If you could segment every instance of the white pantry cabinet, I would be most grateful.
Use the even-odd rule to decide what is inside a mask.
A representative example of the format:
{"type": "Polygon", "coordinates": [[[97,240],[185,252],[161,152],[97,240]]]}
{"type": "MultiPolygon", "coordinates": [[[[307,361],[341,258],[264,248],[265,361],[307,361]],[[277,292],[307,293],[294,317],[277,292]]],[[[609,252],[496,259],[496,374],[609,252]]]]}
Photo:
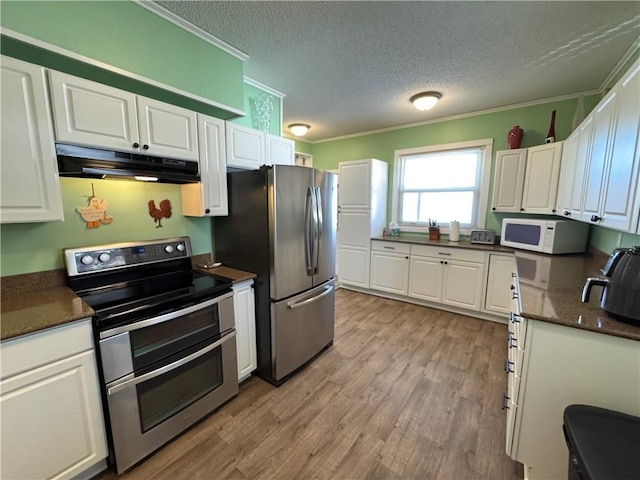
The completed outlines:
{"type": "Polygon", "coordinates": [[[508,316],[511,308],[511,295],[515,288],[515,281],[516,263],[514,255],[492,254],[489,255],[485,303],[483,308],[490,312],[503,316],[508,316]]]}
{"type": "Polygon", "coordinates": [[[496,152],[496,165],[494,173],[494,187],[492,201],[492,210],[498,212],[522,212],[538,214],[550,214],[555,212],[563,142],[555,142],[525,149],[508,150],[496,152]]]}
{"type": "Polygon", "coordinates": [[[454,307],[479,311],[481,308],[485,266],[485,252],[456,248],[445,248],[413,244],[411,248],[411,262],[408,292],[409,296],[440,303],[454,307]]]}
{"type": "Polygon", "coordinates": [[[0,114],[1,118],[0,167],[1,172],[0,203],[0,222],[5,223],[63,221],[63,210],[54,143],[54,137],[46,86],[45,68],[9,57],[2,56],[0,85],[1,89],[0,114]]]}
{"type": "Polygon", "coordinates": [[[225,122],[219,119],[200,114],[198,114],[198,141],[200,162],[199,163],[201,181],[197,183],[183,184],[181,188],[182,198],[182,213],[186,216],[223,216],[228,215],[228,202],[226,168],[225,129],[225,122]]]}
{"type": "Polygon", "coordinates": [[[382,235],[386,222],[386,210],[388,175],[388,163],[375,159],[367,159],[339,163],[339,177],[340,185],[338,195],[338,254],[340,261],[339,279],[341,285],[369,288],[370,284],[370,269],[371,237],[382,235]]]}
{"type": "Polygon", "coordinates": [[[198,161],[196,113],[189,110],[81,78],[49,70],[54,122],[57,142],[68,143],[164,157],[198,161]]]}
{"type": "Polygon", "coordinates": [[[258,169],[263,165],[295,165],[294,141],[288,139],[269,134],[231,122],[226,122],[227,164],[230,167],[245,169],[258,169]]]}
{"type": "Polygon", "coordinates": [[[254,295],[253,280],[249,280],[234,284],[232,288],[234,293],[234,308],[236,328],[237,355],[238,367],[238,375],[239,381],[246,379],[257,367],[257,354],[256,337],[255,314],[255,300],[254,295]]]}
{"type": "Polygon", "coordinates": [[[370,288],[400,295],[407,295],[408,285],[410,244],[395,242],[371,241],[371,247],[370,288]]]}
{"type": "Polygon", "coordinates": [[[48,478],[65,479],[98,473],[95,468],[103,468],[107,449],[90,318],[31,335],[5,341],[0,344],[2,367],[0,377],[1,453],[2,460],[0,477],[5,478],[48,478]]]}

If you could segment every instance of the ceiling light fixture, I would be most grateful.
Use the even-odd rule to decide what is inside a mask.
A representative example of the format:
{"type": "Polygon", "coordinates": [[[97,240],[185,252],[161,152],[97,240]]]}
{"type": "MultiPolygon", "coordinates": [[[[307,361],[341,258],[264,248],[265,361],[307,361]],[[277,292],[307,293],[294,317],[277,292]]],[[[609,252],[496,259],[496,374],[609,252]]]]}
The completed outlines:
{"type": "Polygon", "coordinates": [[[299,123],[296,123],[288,125],[289,130],[296,136],[304,136],[310,128],[310,126],[306,124],[299,123]]]}
{"type": "Polygon", "coordinates": [[[411,97],[410,101],[416,109],[423,111],[433,108],[438,101],[442,95],[437,92],[431,91],[417,94],[411,97]]]}

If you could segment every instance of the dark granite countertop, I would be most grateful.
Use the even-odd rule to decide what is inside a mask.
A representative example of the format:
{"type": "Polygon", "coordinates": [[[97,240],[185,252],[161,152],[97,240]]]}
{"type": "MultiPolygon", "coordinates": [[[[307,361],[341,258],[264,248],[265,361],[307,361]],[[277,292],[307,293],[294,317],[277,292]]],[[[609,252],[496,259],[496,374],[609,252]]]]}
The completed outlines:
{"type": "Polygon", "coordinates": [[[439,240],[429,240],[428,235],[413,235],[401,234],[397,236],[384,236],[372,237],[371,240],[387,241],[442,247],[463,248],[468,249],[481,250],[493,252],[508,253],[513,253],[515,249],[498,245],[474,244],[470,243],[468,238],[463,238],[458,242],[451,242],[446,237],[439,240]]]}
{"type": "Polygon", "coordinates": [[[587,278],[601,276],[600,270],[604,265],[608,257],[597,251],[593,254],[559,255],[549,255],[515,251],[518,270],[522,315],[527,318],[630,339],[640,340],[640,327],[622,322],[613,318],[599,306],[602,287],[594,287],[591,293],[589,302],[581,303],[581,292],[587,278]]]}
{"type": "Polygon", "coordinates": [[[223,266],[207,269],[195,266],[195,271],[205,274],[210,274],[227,278],[233,281],[234,284],[247,280],[253,279],[258,276],[254,273],[248,272],[241,270],[236,269],[229,267],[223,266]]]}

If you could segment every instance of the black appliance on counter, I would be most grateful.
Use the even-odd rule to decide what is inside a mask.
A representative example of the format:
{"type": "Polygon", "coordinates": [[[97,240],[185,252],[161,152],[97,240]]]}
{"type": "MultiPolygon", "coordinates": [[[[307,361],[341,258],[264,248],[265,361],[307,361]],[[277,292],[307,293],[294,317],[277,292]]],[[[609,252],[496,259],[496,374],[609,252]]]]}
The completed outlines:
{"type": "Polygon", "coordinates": [[[614,250],[602,271],[604,278],[598,277],[588,278],[582,291],[582,302],[588,302],[591,289],[595,284],[603,287],[600,304],[602,309],[606,311],[616,318],[624,322],[640,326],[640,246],[635,246],[631,248],[619,248],[614,250]]]}
{"type": "Polygon", "coordinates": [[[225,278],[200,274],[192,270],[190,241],[188,236],[142,242],[121,243],[64,250],[69,286],[94,310],[93,325],[110,453],[109,462],[120,473],[127,469],[236,395],[238,391],[237,365],[232,282],[225,278]]]}

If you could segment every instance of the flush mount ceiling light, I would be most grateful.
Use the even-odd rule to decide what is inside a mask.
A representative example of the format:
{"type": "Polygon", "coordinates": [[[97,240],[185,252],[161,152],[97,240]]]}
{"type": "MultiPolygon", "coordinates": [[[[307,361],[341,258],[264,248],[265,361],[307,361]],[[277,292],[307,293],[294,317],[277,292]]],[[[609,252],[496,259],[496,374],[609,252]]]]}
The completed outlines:
{"type": "Polygon", "coordinates": [[[417,94],[411,97],[410,101],[416,109],[423,111],[433,108],[438,101],[441,97],[441,93],[431,91],[417,94]]]}
{"type": "Polygon", "coordinates": [[[310,128],[310,126],[306,124],[299,123],[296,123],[288,125],[289,130],[296,136],[304,136],[310,128]]]}

